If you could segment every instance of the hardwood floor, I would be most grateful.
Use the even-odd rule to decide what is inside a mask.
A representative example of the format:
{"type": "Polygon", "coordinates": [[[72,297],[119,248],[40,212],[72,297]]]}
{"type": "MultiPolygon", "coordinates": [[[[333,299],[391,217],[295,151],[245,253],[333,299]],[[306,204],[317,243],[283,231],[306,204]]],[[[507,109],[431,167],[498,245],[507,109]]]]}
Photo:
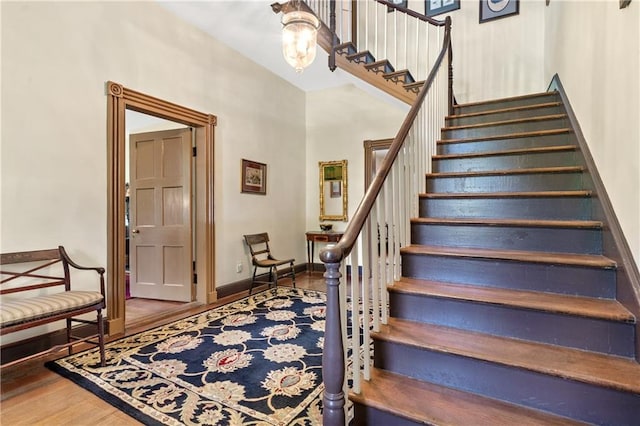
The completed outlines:
{"type": "Polygon", "coordinates": [[[134,326],[139,323],[157,315],[175,311],[189,309],[193,305],[189,303],[137,298],[132,298],[127,300],[125,304],[126,308],[125,318],[126,318],[126,329],[130,326],[134,326]]]}
{"type": "MultiPolygon", "coordinates": [[[[43,364],[47,360],[62,357],[64,353],[44,359],[42,358],[20,364],[12,368],[1,371],[1,389],[0,424],[5,425],[115,425],[136,425],[140,423],[74,383],[48,370],[43,364]]],[[[212,305],[191,307],[185,310],[142,322],[126,329],[128,335],[221,305],[247,296],[247,291],[220,300],[212,305]]],[[[324,279],[320,271],[312,274],[299,274],[296,278],[296,287],[325,291],[324,279]]],[[[280,281],[281,285],[290,285],[290,279],[280,281]]]]}

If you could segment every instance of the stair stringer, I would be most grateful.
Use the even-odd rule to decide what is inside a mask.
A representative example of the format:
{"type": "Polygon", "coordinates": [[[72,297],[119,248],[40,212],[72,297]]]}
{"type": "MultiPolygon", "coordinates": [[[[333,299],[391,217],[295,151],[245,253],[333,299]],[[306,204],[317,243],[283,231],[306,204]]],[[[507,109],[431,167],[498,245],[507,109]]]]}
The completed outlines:
{"type": "MultiPolygon", "coordinates": [[[[555,74],[549,86],[548,91],[556,91],[560,97],[580,152],[584,161],[584,165],[590,178],[586,183],[597,194],[592,203],[592,218],[604,222],[603,233],[603,255],[616,261],[617,265],[616,274],[616,298],[622,304],[640,320],[640,273],[634,259],[630,248],[624,235],[603,182],[600,176],[576,116],[572,108],[559,76],[555,74]]],[[[636,321],[636,360],[640,362],[640,321],[636,321]]]]}
{"type": "MultiPolygon", "coordinates": [[[[419,92],[411,88],[405,88],[403,84],[392,81],[384,77],[385,73],[377,73],[373,71],[369,71],[366,67],[367,63],[362,63],[348,60],[345,54],[336,54],[336,65],[343,70],[381,90],[401,101],[409,105],[413,105],[419,92]]],[[[333,40],[332,33],[328,26],[321,19],[317,40],[318,45],[329,54],[331,53],[333,40]]],[[[291,2],[281,4],[275,3],[271,6],[275,13],[287,13],[292,9],[291,2]]],[[[300,8],[305,11],[316,15],[305,2],[300,2],[300,8]]],[[[376,58],[377,61],[382,58],[376,58]]],[[[341,40],[336,43],[340,44],[341,40]]]]}

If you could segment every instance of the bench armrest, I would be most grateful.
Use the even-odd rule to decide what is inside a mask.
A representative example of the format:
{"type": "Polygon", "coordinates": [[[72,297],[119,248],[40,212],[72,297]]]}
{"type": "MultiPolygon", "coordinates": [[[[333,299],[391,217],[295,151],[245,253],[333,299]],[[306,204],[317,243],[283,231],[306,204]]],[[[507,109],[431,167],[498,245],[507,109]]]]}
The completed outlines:
{"type": "MultiPolygon", "coordinates": [[[[66,252],[63,246],[59,246],[60,255],[63,260],[63,264],[65,269],[65,276],[70,277],[67,264],[76,269],[81,270],[92,270],[96,271],[99,275],[100,279],[100,293],[105,297],[105,291],[104,278],[105,268],[101,267],[93,267],[83,266],[78,264],[71,260],[69,256],[66,252]]],[[[67,284],[70,285],[70,282],[67,284]]],[[[69,290],[69,288],[66,289],[69,290]]]]}

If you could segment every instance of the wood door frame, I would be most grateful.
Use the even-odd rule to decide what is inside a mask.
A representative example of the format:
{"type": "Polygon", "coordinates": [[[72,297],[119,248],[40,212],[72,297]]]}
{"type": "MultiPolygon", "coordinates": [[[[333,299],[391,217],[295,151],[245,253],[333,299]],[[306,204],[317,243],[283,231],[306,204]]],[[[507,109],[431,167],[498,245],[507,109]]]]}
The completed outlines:
{"type": "Polygon", "coordinates": [[[389,149],[393,141],[393,137],[389,139],[371,140],[366,140],[363,142],[364,148],[364,166],[365,174],[364,178],[365,186],[365,193],[372,181],[371,173],[374,151],[389,149]]]}
{"type": "Polygon", "coordinates": [[[195,233],[204,237],[197,245],[199,281],[206,286],[206,304],[216,301],[215,279],[214,184],[214,130],[218,120],[215,115],[203,113],[132,90],[110,80],[106,84],[107,106],[107,158],[108,162],[107,203],[107,328],[109,336],[121,334],[125,331],[125,147],[125,113],[127,109],[173,121],[196,128],[196,141],[198,152],[196,159],[197,198],[195,233]]]}

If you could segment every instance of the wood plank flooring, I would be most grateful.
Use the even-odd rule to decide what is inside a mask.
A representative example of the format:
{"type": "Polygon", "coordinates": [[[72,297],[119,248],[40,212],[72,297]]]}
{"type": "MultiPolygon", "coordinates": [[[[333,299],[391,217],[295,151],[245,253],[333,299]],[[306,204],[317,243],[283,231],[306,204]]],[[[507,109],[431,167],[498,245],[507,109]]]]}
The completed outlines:
{"type": "MultiPolygon", "coordinates": [[[[44,365],[44,361],[63,357],[64,353],[23,363],[11,368],[2,370],[0,380],[1,387],[0,424],[13,426],[30,425],[91,425],[95,426],[116,424],[120,426],[139,425],[140,423],[74,383],[48,370],[44,365]]],[[[130,335],[160,325],[236,300],[247,295],[247,291],[218,301],[214,305],[192,307],[187,310],[181,310],[176,314],[164,314],[155,321],[148,321],[141,324],[128,325],[126,334],[130,335]]],[[[297,287],[316,290],[325,291],[324,279],[321,271],[310,274],[299,274],[296,278],[297,287]]],[[[290,280],[282,280],[279,285],[289,285],[290,280]]]]}
{"type": "Polygon", "coordinates": [[[168,301],[150,299],[136,298],[132,298],[126,301],[126,315],[125,315],[127,324],[135,324],[146,318],[163,313],[174,311],[189,305],[189,303],[168,301]]]}

